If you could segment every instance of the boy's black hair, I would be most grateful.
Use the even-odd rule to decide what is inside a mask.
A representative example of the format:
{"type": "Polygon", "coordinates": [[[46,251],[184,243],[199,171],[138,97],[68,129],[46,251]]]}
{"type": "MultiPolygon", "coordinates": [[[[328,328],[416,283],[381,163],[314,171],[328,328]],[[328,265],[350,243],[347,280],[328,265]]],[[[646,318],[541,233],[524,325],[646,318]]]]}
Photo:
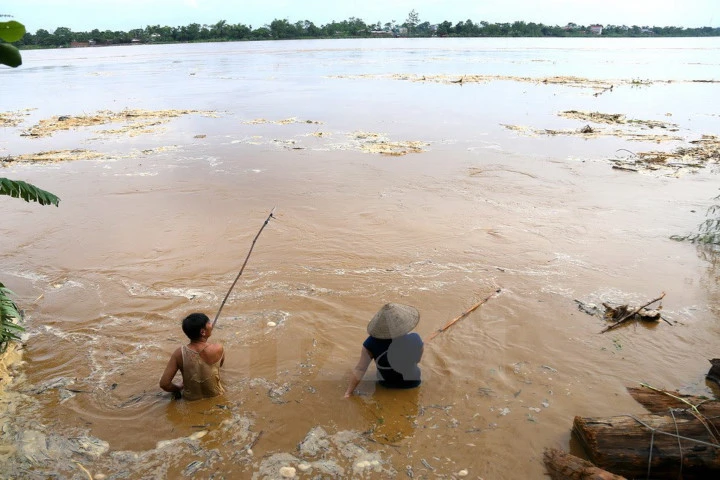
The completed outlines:
{"type": "Polygon", "coordinates": [[[192,313],[185,318],[182,323],[182,329],[191,341],[198,340],[201,336],[201,329],[203,329],[210,320],[204,313],[192,313]]]}

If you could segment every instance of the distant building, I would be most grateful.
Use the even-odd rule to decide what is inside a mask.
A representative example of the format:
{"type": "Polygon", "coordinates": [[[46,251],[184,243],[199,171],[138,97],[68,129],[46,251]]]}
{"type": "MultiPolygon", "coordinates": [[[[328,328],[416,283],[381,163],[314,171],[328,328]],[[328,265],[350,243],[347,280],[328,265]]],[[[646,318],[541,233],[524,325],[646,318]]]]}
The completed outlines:
{"type": "Polygon", "coordinates": [[[601,35],[603,30],[603,26],[601,25],[591,25],[589,28],[590,32],[593,34],[597,35],[601,35]]]}
{"type": "Polygon", "coordinates": [[[392,37],[393,35],[394,34],[390,31],[382,30],[373,30],[370,32],[371,36],[378,37],[392,37]]]}
{"type": "Polygon", "coordinates": [[[655,33],[652,29],[646,26],[641,28],[641,33],[647,34],[654,35],[655,33]]]}
{"type": "Polygon", "coordinates": [[[408,29],[405,27],[400,27],[397,29],[398,35],[405,35],[405,37],[408,33],[408,29]]]}

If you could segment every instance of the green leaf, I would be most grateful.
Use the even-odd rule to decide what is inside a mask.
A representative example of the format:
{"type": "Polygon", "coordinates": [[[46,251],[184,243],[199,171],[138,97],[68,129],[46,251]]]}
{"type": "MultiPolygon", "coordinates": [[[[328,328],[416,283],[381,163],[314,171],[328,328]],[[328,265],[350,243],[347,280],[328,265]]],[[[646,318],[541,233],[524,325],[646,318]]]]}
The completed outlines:
{"type": "Polygon", "coordinates": [[[11,45],[3,43],[0,43],[0,63],[14,68],[20,66],[22,62],[21,54],[17,48],[11,45]]]}
{"type": "Polygon", "coordinates": [[[20,325],[13,323],[8,322],[8,323],[3,324],[3,328],[7,330],[14,330],[22,332],[26,331],[25,330],[25,328],[20,325]]]}
{"type": "Polygon", "coordinates": [[[0,195],[7,195],[16,198],[21,198],[29,202],[32,201],[40,203],[42,205],[48,205],[53,204],[58,207],[60,199],[53,194],[25,182],[12,180],[0,177],[0,195]]]}
{"type": "Polygon", "coordinates": [[[7,42],[15,42],[20,40],[25,35],[26,31],[24,25],[16,21],[12,20],[13,21],[0,22],[0,39],[1,39],[7,42]]]}
{"type": "Polygon", "coordinates": [[[22,321],[22,315],[15,304],[9,296],[13,293],[0,283],[0,354],[4,351],[9,341],[20,339],[19,333],[26,330],[17,322],[22,321]]]}

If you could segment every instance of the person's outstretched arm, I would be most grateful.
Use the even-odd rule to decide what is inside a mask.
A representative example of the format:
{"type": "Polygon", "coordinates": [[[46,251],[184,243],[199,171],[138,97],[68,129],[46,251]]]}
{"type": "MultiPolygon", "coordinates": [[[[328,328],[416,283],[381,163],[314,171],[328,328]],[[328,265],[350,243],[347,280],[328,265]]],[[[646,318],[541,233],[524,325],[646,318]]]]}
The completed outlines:
{"type": "Polygon", "coordinates": [[[347,389],[344,396],[345,398],[349,398],[353,393],[355,389],[362,379],[372,359],[369,351],[364,347],[362,347],[359,361],[352,371],[350,377],[347,389]]]}
{"type": "Polygon", "coordinates": [[[176,399],[180,397],[183,388],[183,384],[178,385],[172,382],[179,368],[177,357],[182,354],[179,347],[171,356],[165,370],[160,379],[159,385],[162,390],[175,394],[176,399]]]}

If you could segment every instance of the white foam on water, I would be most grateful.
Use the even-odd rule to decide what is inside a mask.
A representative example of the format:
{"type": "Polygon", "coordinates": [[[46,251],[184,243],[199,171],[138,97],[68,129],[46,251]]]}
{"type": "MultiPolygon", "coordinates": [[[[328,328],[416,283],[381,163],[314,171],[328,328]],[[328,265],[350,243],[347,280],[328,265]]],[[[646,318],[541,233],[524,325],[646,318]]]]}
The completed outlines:
{"type": "Polygon", "coordinates": [[[88,337],[92,341],[94,340],[94,336],[89,334],[81,333],[72,333],[66,332],[56,327],[48,325],[43,325],[38,328],[45,333],[52,335],[64,340],[80,340],[80,337],[88,337]]]}
{"type": "Polygon", "coordinates": [[[129,172],[131,173],[127,173],[121,174],[122,173],[115,174],[115,176],[136,177],[146,177],[157,176],[159,172],[129,172]]]}
{"type": "Polygon", "coordinates": [[[129,295],[134,296],[167,297],[182,297],[191,300],[200,297],[204,297],[217,298],[213,292],[196,289],[166,288],[159,290],[155,290],[141,284],[124,280],[122,280],[122,284],[126,288],[129,295]]]}
{"type": "Polygon", "coordinates": [[[211,156],[206,158],[207,163],[212,167],[215,167],[223,163],[222,160],[217,157],[211,156]]]}
{"type": "Polygon", "coordinates": [[[87,287],[83,284],[77,281],[71,280],[66,280],[61,283],[56,283],[52,284],[52,287],[56,289],[71,288],[85,288],[87,287]]]}
{"type": "Polygon", "coordinates": [[[19,271],[7,271],[3,273],[6,275],[11,275],[23,279],[30,280],[34,283],[40,281],[47,281],[48,276],[28,271],[17,272],[19,271]]]}
{"type": "Polygon", "coordinates": [[[190,300],[200,297],[205,297],[209,296],[216,297],[212,292],[195,289],[187,289],[171,288],[167,288],[159,291],[157,295],[160,296],[166,296],[166,295],[178,297],[182,297],[186,298],[190,300]]]}
{"type": "Polygon", "coordinates": [[[574,298],[574,293],[575,293],[574,289],[568,288],[564,288],[556,284],[547,284],[540,289],[541,292],[546,293],[555,294],[567,298],[574,298]]]}

